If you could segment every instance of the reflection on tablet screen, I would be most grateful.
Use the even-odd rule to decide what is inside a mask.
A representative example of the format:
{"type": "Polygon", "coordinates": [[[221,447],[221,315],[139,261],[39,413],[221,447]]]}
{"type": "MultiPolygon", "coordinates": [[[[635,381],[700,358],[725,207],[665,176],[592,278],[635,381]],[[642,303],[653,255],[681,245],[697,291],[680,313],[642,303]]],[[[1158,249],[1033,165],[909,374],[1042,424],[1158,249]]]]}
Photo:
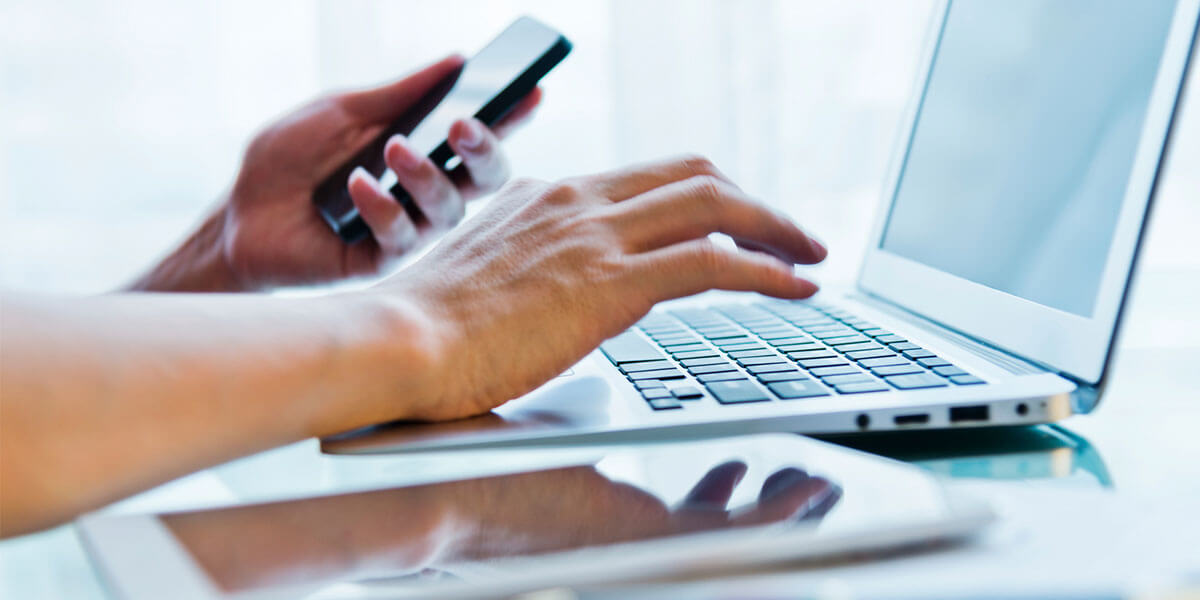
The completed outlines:
{"type": "Polygon", "coordinates": [[[615,545],[628,551],[631,543],[722,531],[779,530],[816,536],[831,526],[835,531],[932,515],[943,509],[940,489],[931,479],[914,471],[824,448],[819,453],[798,441],[766,447],[742,442],[683,444],[638,451],[616,450],[596,462],[540,471],[160,516],[160,520],[219,589],[235,593],[273,587],[387,579],[392,585],[406,581],[427,585],[431,579],[494,577],[532,557],[615,545]],[[887,489],[905,491],[896,497],[887,489]]]}

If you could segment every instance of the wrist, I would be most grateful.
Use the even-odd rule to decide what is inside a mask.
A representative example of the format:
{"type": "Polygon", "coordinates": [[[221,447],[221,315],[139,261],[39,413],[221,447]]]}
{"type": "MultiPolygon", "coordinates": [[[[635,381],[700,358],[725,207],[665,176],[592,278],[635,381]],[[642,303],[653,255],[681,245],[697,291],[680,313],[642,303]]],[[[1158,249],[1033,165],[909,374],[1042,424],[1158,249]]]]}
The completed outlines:
{"type": "Polygon", "coordinates": [[[319,406],[309,430],[310,435],[320,437],[393,420],[427,419],[439,401],[444,359],[444,342],[439,334],[437,324],[409,298],[401,294],[365,291],[315,298],[310,301],[325,303],[328,314],[332,314],[333,339],[339,340],[334,344],[350,351],[341,355],[347,359],[336,370],[336,384],[343,390],[332,395],[338,399],[319,406]]]}
{"type": "Polygon", "coordinates": [[[226,203],[222,202],[219,208],[203,221],[195,232],[184,240],[178,247],[146,273],[138,278],[127,287],[127,291],[156,292],[239,292],[248,290],[239,281],[226,261],[223,246],[225,231],[225,209],[226,203]]]}

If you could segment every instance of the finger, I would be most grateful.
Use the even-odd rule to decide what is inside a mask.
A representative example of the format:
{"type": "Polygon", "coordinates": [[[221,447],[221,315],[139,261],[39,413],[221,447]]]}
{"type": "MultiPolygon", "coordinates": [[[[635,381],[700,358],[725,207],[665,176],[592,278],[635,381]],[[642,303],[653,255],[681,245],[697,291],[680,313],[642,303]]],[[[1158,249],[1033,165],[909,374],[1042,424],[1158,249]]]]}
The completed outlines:
{"type": "Polygon", "coordinates": [[[343,94],[338,98],[346,110],[368,122],[385,122],[394,120],[440,82],[460,71],[465,61],[460,55],[451,55],[410,74],[399,80],[373,88],[343,94]]]}
{"type": "Polygon", "coordinates": [[[777,494],[788,487],[796,484],[809,478],[809,475],[803,470],[792,467],[788,467],[779,470],[771,474],[762,484],[758,501],[762,502],[777,494]]]}
{"type": "Polygon", "coordinates": [[[811,498],[809,502],[808,506],[799,517],[806,520],[823,518],[840,500],[842,496],[842,492],[841,487],[829,482],[829,489],[828,493],[811,498]]]}
{"type": "Polygon", "coordinates": [[[798,517],[802,519],[817,518],[824,515],[840,498],[840,494],[830,482],[822,478],[809,476],[798,469],[785,469],[781,477],[777,478],[769,492],[766,483],[756,506],[751,510],[734,518],[734,522],[739,526],[772,523],[798,517]]]}
{"type": "Polygon", "coordinates": [[[377,180],[361,166],[352,171],[347,187],[352,200],[380,247],[386,254],[399,255],[411,248],[415,243],[417,234],[415,226],[402,207],[391,194],[381,188],[377,180]]]}
{"type": "Polygon", "coordinates": [[[600,193],[611,200],[619,202],[671,183],[698,176],[709,176],[726,181],[730,185],[736,187],[712,162],[702,156],[684,156],[644,163],[597,175],[587,178],[597,186],[600,193]]]}
{"type": "Polygon", "coordinates": [[[414,150],[403,136],[395,135],[386,144],[384,154],[388,167],[395,173],[398,183],[408,194],[432,227],[440,230],[447,229],[461,220],[465,209],[463,199],[448,177],[428,158],[414,150]]]}
{"type": "Polygon", "coordinates": [[[724,508],[728,502],[736,486],[746,474],[747,466],[739,461],[730,461],[712,468],[701,480],[694,485],[683,501],[683,507],[693,507],[697,505],[724,508]]]}
{"type": "Polygon", "coordinates": [[[715,232],[727,234],[749,249],[765,251],[787,262],[806,264],[818,263],[828,255],[826,249],[806,234],[789,219],[768,207],[749,198],[739,190],[719,179],[706,175],[693,177],[666,185],[610,208],[613,226],[624,235],[631,251],[643,251],[703,237],[715,232]]]}
{"type": "Polygon", "coordinates": [[[452,148],[462,161],[466,176],[455,182],[461,195],[468,199],[495,191],[510,177],[510,165],[501,147],[499,139],[481,122],[473,118],[457,120],[451,127],[447,138],[452,148]]]}
{"type": "Polygon", "coordinates": [[[498,138],[504,139],[515,130],[527,122],[541,102],[543,95],[543,88],[537,87],[516,104],[499,122],[492,126],[492,130],[498,138]]]}
{"type": "Polygon", "coordinates": [[[646,288],[653,303],[688,296],[712,289],[758,292],[770,296],[789,299],[807,298],[817,291],[817,285],[793,274],[791,266],[767,255],[720,248],[707,238],[701,238],[630,257],[630,274],[639,286],[646,288]]]}

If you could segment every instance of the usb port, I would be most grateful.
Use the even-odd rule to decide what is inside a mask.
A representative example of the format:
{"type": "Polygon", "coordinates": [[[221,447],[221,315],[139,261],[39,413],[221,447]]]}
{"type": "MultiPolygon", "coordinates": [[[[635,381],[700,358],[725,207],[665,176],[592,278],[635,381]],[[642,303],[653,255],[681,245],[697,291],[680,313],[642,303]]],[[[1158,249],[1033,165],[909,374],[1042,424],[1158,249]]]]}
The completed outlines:
{"type": "Polygon", "coordinates": [[[985,422],[989,420],[989,407],[986,405],[976,405],[974,406],[963,406],[950,408],[949,413],[949,419],[951,423],[972,421],[977,422],[983,421],[985,422]]]}
{"type": "Polygon", "coordinates": [[[897,425],[901,425],[924,424],[929,422],[930,416],[924,412],[919,414],[914,414],[898,415],[894,416],[894,423],[897,425]]]}

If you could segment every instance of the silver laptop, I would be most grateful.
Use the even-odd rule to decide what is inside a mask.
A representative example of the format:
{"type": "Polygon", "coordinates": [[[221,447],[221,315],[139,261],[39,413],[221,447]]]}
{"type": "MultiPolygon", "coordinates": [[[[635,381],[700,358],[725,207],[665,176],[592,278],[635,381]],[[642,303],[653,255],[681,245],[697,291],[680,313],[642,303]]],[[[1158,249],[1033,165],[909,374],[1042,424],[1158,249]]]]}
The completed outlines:
{"type": "Polygon", "coordinates": [[[323,440],[325,451],[344,453],[391,452],[584,440],[658,439],[773,431],[832,434],[848,432],[1046,423],[1094,410],[1100,398],[1134,264],[1194,44],[1200,0],[1094,3],[1087,0],[951,1],[938,6],[922,74],[887,184],[886,195],[854,290],[825,292],[810,301],[788,302],[743,295],[707,295],[665,304],[554,381],[482,417],[442,424],[390,424],[323,440]]]}

